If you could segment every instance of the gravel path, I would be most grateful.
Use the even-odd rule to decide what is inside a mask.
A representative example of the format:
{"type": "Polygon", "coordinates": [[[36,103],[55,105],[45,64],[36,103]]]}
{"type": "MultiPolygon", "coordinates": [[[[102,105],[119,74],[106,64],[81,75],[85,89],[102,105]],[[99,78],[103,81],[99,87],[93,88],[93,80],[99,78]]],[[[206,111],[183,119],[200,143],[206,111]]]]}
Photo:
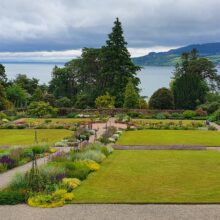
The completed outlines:
{"type": "Polygon", "coordinates": [[[63,207],[59,208],[48,209],[32,208],[25,205],[19,205],[15,206],[0,206],[1,219],[8,220],[58,220],[62,219],[69,220],[220,220],[220,205],[67,205],[63,207]]]}
{"type": "MultiPolygon", "coordinates": [[[[30,162],[22,166],[17,167],[1,174],[0,175],[0,189],[6,187],[10,182],[12,178],[15,174],[15,173],[20,172],[26,172],[31,169],[32,165],[32,162],[30,162]]],[[[40,165],[47,163],[48,159],[52,154],[48,156],[43,158],[37,159],[37,164],[40,165]]],[[[67,147],[58,148],[60,149],[58,150],[61,151],[67,152],[71,149],[67,147]]]]}
{"type": "Polygon", "coordinates": [[[127,127],[127,125],[122,123],[116,123],[115,120],[117,119],[113,118],[109,118],[109,120],[105,123],[93,123],[92,125],[92,129],[93,129],[97,130],[96,137],[95,136],[95,135],[90,136],[89,143],[93,143],[103,135],[106,130],[106,127],[110,127],[113,126],[119,129],[126,129],[127,127]]]}
{"type": "Polygon", "coordinates": [[[220,147],[218,146],[213,147],[199,146],[189,146],[173,145],[174,146],[170,145],[166,146],[167,145],[159,146],[137,146],[129,145],[131,146],[121,145],[113,145],[113,148],[116,150],[213,150],[220,151],[220,147]]]}

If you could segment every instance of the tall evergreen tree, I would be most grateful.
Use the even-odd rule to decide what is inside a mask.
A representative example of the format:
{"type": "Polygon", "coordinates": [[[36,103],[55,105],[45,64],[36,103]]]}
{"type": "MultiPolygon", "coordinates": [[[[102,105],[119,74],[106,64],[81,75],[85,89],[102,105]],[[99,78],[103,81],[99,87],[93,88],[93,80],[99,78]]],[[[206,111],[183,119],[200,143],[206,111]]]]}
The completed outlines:
{"type": "Polygon", "coordinates": [[[204,103],[206,92],[207,94],[208,88],[205,82],[206,81],[201,80],[199,76],[194,74],[189,74],[189,73],[181,76],[174,81],[173,84],[172,88],[174,97],[174,101],[176,109],[195,109],[197,105],[204,103]]]}
{"type": "Polygon", "coordinates": [[[123,105],[124,96],[125,88],[129,80],[132,79],[136,90],[140,80],[136,77],[136,73],[141,67],[134,65],[130,57],[130,55],[126,47],[127,43],[124,38],[123,33],[122,25],[118,18],[117,18],[112,29],[112,33],[109,34],[108,38],[110,38],[106,41],[106,45],[102,49],[102,62],[101,64],[102,68],[101,73],[102,85],[103,93],[108,92],[112,95],[116,97],[116,107],[122,107],[123,105]]]}

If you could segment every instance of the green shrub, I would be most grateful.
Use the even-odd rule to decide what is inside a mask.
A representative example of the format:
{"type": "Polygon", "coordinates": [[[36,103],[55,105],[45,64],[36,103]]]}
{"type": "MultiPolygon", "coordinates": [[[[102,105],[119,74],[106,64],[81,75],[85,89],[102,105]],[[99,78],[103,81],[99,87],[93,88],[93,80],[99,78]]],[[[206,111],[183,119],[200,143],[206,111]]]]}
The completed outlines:
{"type": "Polygon", "coordinates": [[[112,148],[109,146],[105,146],[100,143],[101,144],[97,143],[93,143],[95,144],[89,144],[91,145],[87,146],[87,149],[99,151],[105,155],[105,156],[109,156],[112,152],[112,148]]]}
{"type": "Polygon", "coordinates": [[[5,113],[1,112],[0,113],[0,119],[6,119],[7,117],[7,115],[5,113]]]}
{"type": "Polygon", "coordinates": [[[182,114],[175,112],[171,114],[171,118],[174,119],[181,119],[183,117],[182,114]]]}
{"type": "Polygon", "coordinates": [[[36,154],[42,154],[48,151],[49,150],[49,146],[47,145],[37,145],[32,147],[32,151],[36,154]]]}
{"type": "Polygon", "coordinates": [[[72,159],[75,160],[92,160],[98,163],[101,163],[106,157],[102,152],[94,150],[88,150],[84,152],[81,152],[73,154],[72,159]]]}
{"type": "Polygon", "coordinates": [[[220,121],[220,107],[218,110],[214,112],[215,121],[220,121]]]}
{"type": "Polygon", "coordinates": [[[13,205],[23,203],[25,202],[25,194],[23,192],[17,191],[13,191],[7,190],[9,191],[0,191],[0,205],[13,205]]]}
{"type": "Polygon", "coordinates": [[[215,101],[214,102],[206,103],[202,105],[198,106],[201,108],[205,111],[206,111],[210,114],[214,113],[220,106],[220,103],[215,101]]]}
{"type": "Polygon", "coordinates": [[[166,119],[166,117],[163,113],[159,113],[155,115],[155,118],[158,119],[166,119]]]}
{"type": "Polygon", "coordinates": [[[57,112],[57,109],[52,107],[50,104],[42,101],[38,102],[32,102],[28,107],[28,115],[36,117],[47,117],[56,116],[57,112]]]}
{"type": "Polygon", "coordinates": [[[67,118],[76,118],[78,114],[76,113],[69,113],[67,116],[67,118]]]}
{"type": "Polygon", "coordinates": [[[172,92],[169,89],[165,88],[161,88],[154,92],[154,93],[151,97],[149,101],[149,105],[150,109],[173,109],[174,107],[174,100],[172,92]]]}
{"type": "Polygon", "coordinates": [[[128,112],[127,115],[132,118],[143,118],[143,114],[138,112],[128,112]]]}
{"type": "Polygon", "coordinates": [[[196,112],[191,110],[187,110],[182,113],[183,117],[187,119],[191,119],[191,118],[196,116],[196,112]]]}
{"type": "Polygon", "coordinates": [[[72,178],[76,178],[82,180],[86,179],[90,172],[90,169],[86,164],[79,161],[74,161],[74,169],[69,169],[67,172],[67,176],[72,178]]]}
{"type": "Polygon", "coordinates": [[[16,173],[13,177],[9,187],[10,189],[16,191],[22,189],[26,189],[28,185],[27,180],[24,174],[20,173],[16,173]]]}
{"type": "Polygon", "coordinates": [[[66,161],[61,163],[55,164],[55,166],[59,166],[65,169],[65,176],[69,178],[76,178],[82,180],[86,179],[90,172],[90,171],[89,167],[85,164],[79,161],[66,161]]]}

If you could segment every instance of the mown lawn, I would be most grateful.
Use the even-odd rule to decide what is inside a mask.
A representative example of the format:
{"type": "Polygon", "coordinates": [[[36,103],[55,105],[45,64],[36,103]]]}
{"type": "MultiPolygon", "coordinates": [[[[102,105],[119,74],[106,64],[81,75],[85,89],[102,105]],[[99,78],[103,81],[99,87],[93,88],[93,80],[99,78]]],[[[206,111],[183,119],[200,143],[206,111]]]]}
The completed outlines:
{"type": "Polygon", "coordinates": [[[220,146],[220,132],[216,131],[212,131],[192,130],[138,130],[136,131],[128,131],[124,132],[117,142],[118,145],[151,145],[155,146],[166,145],[179,145],[202,146],[220,146]]]}
{"type": "MultiPolygon", "coordinates": [[[[34,144],[35,137],[35,133],[33,129],[25,129],[21,130],[17,129],[8,130],[10,129],[5,130],[1,129],[0,132],[0,146],[6,146],[25,145],[29,145],[34,144]]],[[[73,134],[73,131],[66,130],[62,129],[38,129],[37,132],[38,142],[47,142],[48,144],[52,144],[58,141],[59,141],[65,137],[69,136],[73,134]]]]}
{"type": "Polygon", "coordinates": [[[87,180],[82,183],[75,191],[75,203],[220,203],[220,153],[215,151],[116,151],[108,159],[104,161],[100,170],[90,175],[87,180]]]}

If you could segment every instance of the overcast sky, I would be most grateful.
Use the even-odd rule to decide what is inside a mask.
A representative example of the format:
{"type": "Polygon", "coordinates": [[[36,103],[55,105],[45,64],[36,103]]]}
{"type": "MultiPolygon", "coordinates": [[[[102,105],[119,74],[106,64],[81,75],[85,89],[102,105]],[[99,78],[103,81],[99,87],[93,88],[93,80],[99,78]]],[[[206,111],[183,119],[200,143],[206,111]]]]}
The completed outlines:
{"type": "Polygon", "coordinates": [[[99,47],[104,44],[108,33],[110,33],[115,18],[119,17],[123,25],[125,37],[128,43],[129,50],[133,56],[137,56],[145,54],[151,51],[163,51],[180,46],[196,43],[220,42],[220,30],[219,26],[220,16],[220,0],[118,0],[39,0],[35,1],[27,0],[1,0],[0,11],[0,59],[32,56],[39,59],[50,58],[63,58],[78,56],[82,47],[99,47]],[[57,51],[52,53],[48,51],[57,51]]]}

